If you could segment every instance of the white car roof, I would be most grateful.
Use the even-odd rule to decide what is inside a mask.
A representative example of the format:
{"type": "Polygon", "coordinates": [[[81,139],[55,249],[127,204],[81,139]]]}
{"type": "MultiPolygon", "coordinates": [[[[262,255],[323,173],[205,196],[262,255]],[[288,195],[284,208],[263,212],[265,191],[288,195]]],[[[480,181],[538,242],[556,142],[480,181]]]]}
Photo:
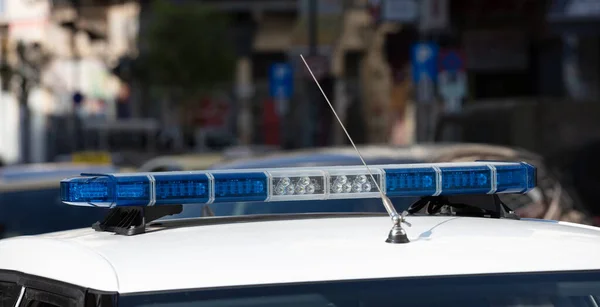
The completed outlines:
{"type": "Polygon", "coordinates": [[[600,270],[600,228],[558,222],[434,216],[408,216],[411,227],[405,227],[411,242],[407,244],[394,244],[384,243],[392,224],[388,217],[356,217],[351,217],[275,220],[168,228],[130,237],[86,229],[35,236],[14,238],[0,241],[0,270],[10,270],[43,277],[98,290],[126,293],[197,288],[324,281],[466,274],[582,270],[600,270]]]}

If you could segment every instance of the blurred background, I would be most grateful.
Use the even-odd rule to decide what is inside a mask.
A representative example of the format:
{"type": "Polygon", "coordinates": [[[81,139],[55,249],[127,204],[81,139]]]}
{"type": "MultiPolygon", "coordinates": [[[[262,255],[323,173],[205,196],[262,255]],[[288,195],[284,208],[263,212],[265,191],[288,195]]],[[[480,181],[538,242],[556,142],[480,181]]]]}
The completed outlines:
{"type": "MultiPolygon", "coordinates": [[[[189,169],[202,169],[219,161],[293,150],[345,146],[349,143],[300,58],[302,53],[357,144],[374,144],[407,148],[423,143],[491,144],[531,152],[570,194],[569,202],[587,217],[600,216],[600,208],[595,200],[600,159],[600,0],[130,0],[0,0],[0,163],[5,166],[5,182],[11,167],[48,163],[110,164],[120,168],[143,169],[152,161],[151,171],[172,169],[170,162],[155,162],[161,157],[200,159],[204,164],[189,169]]],[[[509,157],[499,150],[474,149],[458,158],[509,157]]]]}

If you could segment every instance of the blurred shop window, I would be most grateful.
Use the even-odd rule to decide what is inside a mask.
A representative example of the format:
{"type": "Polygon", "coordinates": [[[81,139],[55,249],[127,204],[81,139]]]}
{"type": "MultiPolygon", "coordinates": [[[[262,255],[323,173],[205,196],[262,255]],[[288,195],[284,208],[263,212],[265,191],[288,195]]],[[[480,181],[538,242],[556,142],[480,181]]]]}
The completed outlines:
{"type": "Polygon", "coordinates": [[[535,92],[533,84],[533,78],[529,72],[510,72],[500,73],[489,72],[485,73],[475,73],[471,79],[474,80],[474,99],[500,98],[504,98],[524,96],[533,96],[535,92]]]}
{"type": "Polygon", "coordinates": [[[538,52],[539,56],[537,59],[539,81],[538,86],[539,95],[547,97],[562,97],[564,93],[564,86],[562,76],[562,59],[563,45],[560,38],[552,38],[554,39],[543,40],[536,48],[538,52]]]}
{"type": "Polygon", "coordinates": [[[532,69],[531,52],[531,45],[527,34],[513,30],[473,30],[465,32],[463,40],[467,60],[467,68],[470,73],[469,80],[473,80],[474,98],[478,99],[523,96],[531,96],[535,94],[536,74],[532,69]]]}

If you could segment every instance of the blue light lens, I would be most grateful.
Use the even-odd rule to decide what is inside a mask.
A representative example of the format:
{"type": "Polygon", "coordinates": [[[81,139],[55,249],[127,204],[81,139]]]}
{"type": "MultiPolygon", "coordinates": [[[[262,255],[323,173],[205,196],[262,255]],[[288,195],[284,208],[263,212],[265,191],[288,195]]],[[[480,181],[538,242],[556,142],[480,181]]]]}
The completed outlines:
{"type": "Polygon", "coordinates": [[[148,177],[139,175],[141,176],[105,177],[85,177],[75,178],[61,182],[61,200],[65,202],[82,205],[99,206],[108,207],[116,205],[121,206],[144,206],[148,204],[150,200],[150,182],[148,177]]]}
{"type": "Polygon", "coordinates": [[[243,173],[233,174],[219,173],[213,174],[214,178],[214,202],[251,201],[265,201],[268,196],[268,178],[265,173],[258,172],[254,173],[243,173]]]}
{"type": "Polygon", "coordinates": [[[497,193],[503,192],[504,193],[523,193],[534,188],[536,184],[536,168],[526,163],[521,163],[518,165],[513,164],[509,165],[496,165],[497,181],[497,193]]]}
{"type": "Polygon", "coordinates": [[[492,189],[491,171],[489,167],[485,166],[462,166],[458,167],[440,167],[442,176],[442,191],[441,195],[472,194],[484,194],[489,193],[492,189]]]}
{"type": "Polygon", "coordinates": [[[61,200],[65,202],[76,203],[90,203],[95,204],[112,203],[114,199],[113,194],[114,188],[110,183],[108,178],[103,177],[95,180],[88,178],[74,178],[67,182],[65,181],[61,182],[61,200]]]}
{"type": "Polygon", "coordinates": [[[414,196],[433,195],[436,191],[436,173],[434,169],[430,167],[426,168],[417,168],[395,169],[384,169],[385,173],[386,187],[386,194],[389,196],[414,196]]]}
{"type": "Polygon", "coordinates": [[[207,203],[209,200],[209,177],[205,174],[178,174],[176,175],[154,175],[156,191],[156,204],[159,205],[173,204],[192,203],[207,203]]]}

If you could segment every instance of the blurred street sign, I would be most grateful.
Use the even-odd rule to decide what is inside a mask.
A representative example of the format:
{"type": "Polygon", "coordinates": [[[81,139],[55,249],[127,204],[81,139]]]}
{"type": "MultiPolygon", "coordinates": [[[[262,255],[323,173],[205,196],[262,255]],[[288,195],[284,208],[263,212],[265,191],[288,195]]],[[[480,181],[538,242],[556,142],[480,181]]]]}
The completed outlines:
{"type": "Polygon", "coordinates": [[[437,65],[438,52],[439,48],[437,44],[428,42],[426,43],[418,43],[413,45],[411,51],[411,59],[413,83],[417,86],[417,97],[420,102],[431,102],[434,97],[435,84],[437,80],[437,76],[438,72],[437,65]]]}
{"type": "Polygon", "coordinates": [[[440,94],[444,99],[445,112],[452,113],[460,112],[462,105],[462,101],[467,93],[467,78],[465,70],[465,62],[463,53],[459,50],[450,49],[440,51],[439,64],[440,69],[438,79],[439,79],[438,88],[440,94]]]}
{"type": "Polygon", "coordinates": [[[466,96],[467,86],[467,78],[465,72],[461,71],[453,72],[444,71],[446,72],[441,73],[439,77],[439,84],[438,84],[440,95],[444,98],[445,104],[444,103],[445,108],[444,108],[447,113],[455,113],[460,112],[462,105],[462,99],[466,96]]]}
{"type": "Polygon", "coordinates": [[[447,71],[451,72],[464,71],[465,67],[465,61],[463,53],[459,50],[451,49],[448,49],[440,51],[439,56],[439,64],[440,72],[447,71]]]}
{"type": "Polygon", "coordinates": [[[293,70],[291,65],[287,63],[278,63],[271,65],[269,72],[269,92],[271,97],[277,99],[289,99],[293,96],[294,77],[293,70]]]}

